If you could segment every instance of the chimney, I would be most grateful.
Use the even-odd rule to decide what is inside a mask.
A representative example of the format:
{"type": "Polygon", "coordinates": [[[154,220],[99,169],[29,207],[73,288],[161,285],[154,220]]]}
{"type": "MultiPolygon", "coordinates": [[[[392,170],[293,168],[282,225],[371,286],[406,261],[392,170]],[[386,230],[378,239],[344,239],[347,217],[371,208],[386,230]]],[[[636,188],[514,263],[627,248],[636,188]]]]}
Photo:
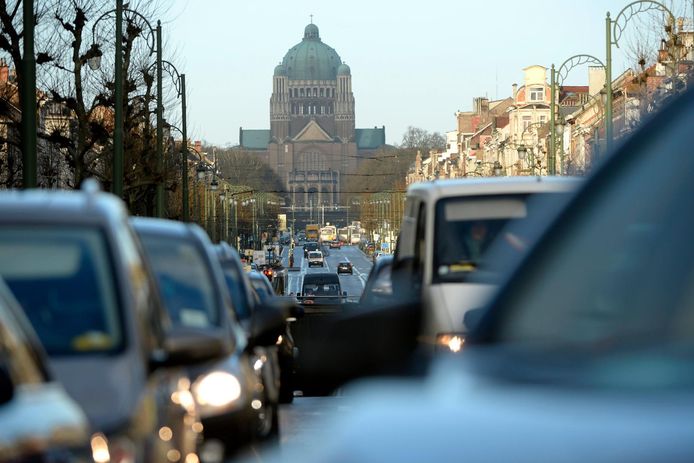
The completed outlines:
{"type": "Polygon", "coordinates": [[[9,67],[6,62],[5,58],[1,58],[0,61],[0,84],[6,84],[9,80],[9,67]]]}
{"type": "Polygon", "coordinates": [[[516,100],[516,97],[518,89],[518,86],[515,82],[512,86],[512,95],[514,100],[516,100]]]}

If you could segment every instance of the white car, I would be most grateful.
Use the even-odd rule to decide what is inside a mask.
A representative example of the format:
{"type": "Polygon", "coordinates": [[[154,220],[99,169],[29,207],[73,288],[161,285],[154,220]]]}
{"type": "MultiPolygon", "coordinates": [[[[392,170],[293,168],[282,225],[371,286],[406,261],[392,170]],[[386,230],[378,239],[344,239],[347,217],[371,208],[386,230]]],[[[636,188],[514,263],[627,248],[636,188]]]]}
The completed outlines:
{"type": "MultiPolygon", "coordinates": [[[[420,340],[430,347],[437,346],[456,352],[460,351],[465,335],[460,329],[465,312],[484,304],[497,286],[490,284],[469,282],[470,276],[483,262],[485,252],[511,219],[529,219],[541,212],[546,203],[528,200],[539,196],[556,197],[573,192],[581,181],[577,178],[557,177],[505,177],[497,178],[444,180],[410,185],[407,192],[405,211],[401,227],[398,248],[393,266],[393,283],[403,285],[393,290],[399,295],[413,289],[422,298],[425,308],[425,318],[420,340]]],[[[515,236],[502,236],[513,244],[522,247],[515,236]]]]}
{"type": "Polygon", "coordinates": [[[308,261],[308,267],[317,266],[323,267],[324,265],[324,260],[323,253],[320,251],[310,251],[308,254],[307,263],[308,261]]]}

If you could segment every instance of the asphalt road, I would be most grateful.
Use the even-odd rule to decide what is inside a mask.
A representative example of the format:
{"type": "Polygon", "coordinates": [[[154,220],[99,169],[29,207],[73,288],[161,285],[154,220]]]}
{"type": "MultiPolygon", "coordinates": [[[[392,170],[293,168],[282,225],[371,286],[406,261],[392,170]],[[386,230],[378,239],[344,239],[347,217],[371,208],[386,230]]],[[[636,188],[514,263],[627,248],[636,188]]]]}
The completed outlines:
{"type": "MultiPolygon", "coordinates": [[[[325,266],[308,268],[307,263],[303,255],[303,247],[297,245],[294,250],[294,268],[298,270],[288,272],[288,284],[286,292],[296,294],[300,292],[304,273],[336,272],[338,263],[348,261],[353,264],[353,275],[341,274],[339,278],[342,290],[347,292],[348,300],[356,302],[360,297],[372,266],[370,259],[356,246],[345,246],[339,249],[328,249],[328,255],[324,258],[325,266]]],[[[288,267],[289,251],[288,246],[283,254],[284,265],[288,267]]]]}
{"type": "MultiPolygon", "coordinates": [[[[302,454],[304,449],[308,452],[315,443],[315,437],[325,419],[339,413],[345,408],[344,399],[338,395],[329,397],[295,397],[293,404],[282,405],[280,409],[280,451],[291,449],[293,455],[302,454]]],[[[308,268],[303,256],[303,247],[296,246],[294,252],[294,265],[296,270],[288,272],[288,284],[286,294],[300,292],[303,276],[307,273],[330,272],[336,272],[337,264],[342,261],[352,262],[354,271],[353,275],[345,274],[339,276],[342,290],[347,292],[349,300],[356,300],[360,297],[372,266],[370,259],[363,254],[357,246],[345,246],[340,249],[330,249],[323,268],[318,267],[308,268]]],[[[276,461],[277,454],[267,450],[253,449],[251,455],[246,455],[244,461],[261,462],[269,460],[276,461]]],[[[289,250],[288,246],[283,253],[283,264],[288,268],[289,250]]]]}

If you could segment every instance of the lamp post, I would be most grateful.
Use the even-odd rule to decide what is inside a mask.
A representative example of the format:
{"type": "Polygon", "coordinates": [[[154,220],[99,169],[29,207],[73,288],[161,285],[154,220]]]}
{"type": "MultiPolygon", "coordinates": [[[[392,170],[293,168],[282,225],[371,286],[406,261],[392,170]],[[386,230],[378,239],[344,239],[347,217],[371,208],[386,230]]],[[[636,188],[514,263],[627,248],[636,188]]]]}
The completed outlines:
{"type": "Polygon", "coordinates": [[[548,157],[548,167],[549,175],[556,175],[557,171],[556,167],[557,135],[557,118],[556,120],[558,102],[557,99],[557,89],[562,87],[566,78],[571,70],[578,66],[585,64],[595,64],[605,69],[606,77],[606,83],[609,78],[607,75],[607,68],[601,60],[591,55],[585,54],[579,54],[566,59],[556,70],[553,63],[551,67],[551,99],[550,130],[550,149],[548,157]]]}
{"type": "Polygon", "coordinates": [[[605,18],[606,27],[606,89],[607,97],[605,115],[606,151],[609,152],[613,141],[613,102],[612,79],[612,45],[619,47],[619,40],[629,20],[638,14],[650,11],[659,10],[668,15],[668,24],[665,31],[672,35],[675,22],[675,18],[673,14],[666,6],[659,2],[652,0],[637,0],[625,6],[617,15],[613,21],[608,11],[605,18]]]}
{"type": "MultiPolygon", "coordinates": [[[[151,54],[158,50],[156,42],[157,34],[147,19],[136,11],[123,7],[123,0],[116,0],[116,8],[101,15],[94,23],[92,30],[94,36],[99,22],[114,12],[116,17],[115,34],[116,38],[115,43],[114,97],[115,105],[112,169],[112,192],[119,197],[123,197],[124,153],[123,137],[124,139],[123,118],[124,94],[123,71],[122,28],[123,16],[126,12],[135,16],[142,20],[148,28],[150,35],[148,39],[151,54]]],[[[97,44],[92,45],[93,54],[88,63],[93,70],[99,69],[102,55],[97,44]]],[[[157,141],[161,144],[161,138],[157,141]]]]}
{"type": "Polygon", "coordinates": [[[527,158],[528,153],[530,153],[532,158],[531,167],[531,174],[535,176],[535,165],[533,151],[532,147],[529,148],[525,146],[524,141],[525,134],[530,130],[544,126],[547,122],[534,122],[525,127],[521,134],[520,140],[520,144],[517,148],[519,159],[524,160],[527,158]]]}
{"type": "Polygon", "coordinates": [[[34,0],[23,0],[23,54],[21,60],[22,75],[24,84],[21,95],[21,107],[22,111],[21,118],[23,188],[35,188],[37,184],[37,127],[36,114],[37,110],[36,93],[36,63],[34,49],[34,0]]]}

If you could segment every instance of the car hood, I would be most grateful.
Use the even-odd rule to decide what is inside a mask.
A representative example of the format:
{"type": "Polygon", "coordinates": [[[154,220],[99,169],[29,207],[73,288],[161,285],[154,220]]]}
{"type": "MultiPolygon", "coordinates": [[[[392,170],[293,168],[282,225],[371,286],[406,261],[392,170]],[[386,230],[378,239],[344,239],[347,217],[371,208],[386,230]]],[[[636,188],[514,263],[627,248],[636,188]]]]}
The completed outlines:
{"type": "MultiPolygon", "coordinates": [[[[691,424],[691,410],[694,405],[694,393],[643,393],[616,391],[597,392],[588,389],[530,385],[496,382],[470,374],[463,369],[449,365],[422,381],[395,380],[366,382],[343,389],[345,400],[341,414],[312,429],[320,429],[324,435],[312,435],[312,441],[323,443],[309,450],[310,455],[302,455],[303,462],[375,462],[390,461],[407,462],[440,461],[588,462],[655,461],[681,462],[694,460],[694,428],[691,424]]],[[[294,461],[292,449],[283,449],[283,461],[294,461]]],[[[307,448],[295,449],[306,454],[307,448]]]]}
{"type": "Polygon", "coordinates": [[[136,410],[141,410],[140,401],[145,397],[146,381],[143,370],[134,365],[133,357],[125,355],[101,356],[63,357],[51,358],[52,367],[58,379],[64,386],[69,395],[83,408],[92,427],[96,430],[108,433],[113,431],[133,419],[139,419],[135,416],[136,410]]]}
{"type": "Polygon", "coordinates": [[[426,309],[424,335],[433,339],[439,333],[464,332],[463,317],[468,310],[482,307],[492,295],[497,286],[481,283],[442,283],[430,285],[424,292],[424,302],[426,309]]]}

